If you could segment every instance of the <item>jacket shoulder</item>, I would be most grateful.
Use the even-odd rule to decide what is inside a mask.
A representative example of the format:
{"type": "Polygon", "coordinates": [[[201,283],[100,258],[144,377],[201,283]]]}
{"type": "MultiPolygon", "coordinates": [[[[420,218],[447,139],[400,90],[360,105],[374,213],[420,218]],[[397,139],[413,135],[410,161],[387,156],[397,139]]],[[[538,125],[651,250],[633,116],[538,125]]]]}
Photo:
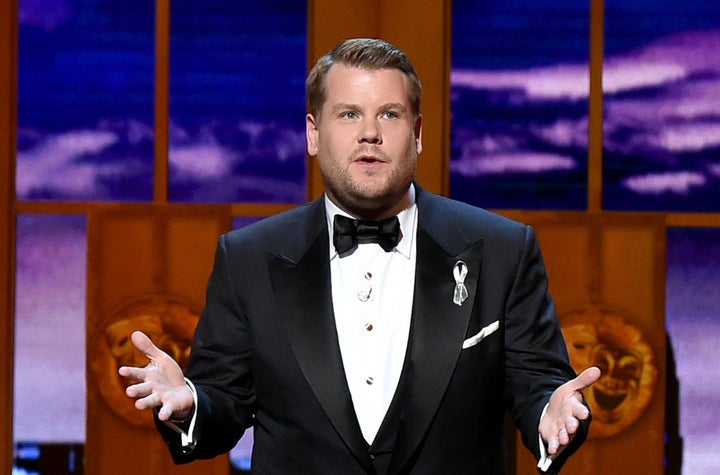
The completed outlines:
{"type": "Polygon", "coordinates": [[[462,202],[423,191],[418,203],[421,218],[429,229],[442,229],[448,232],[463,235],[469,240],[483,239],[488,240],[524,240],[530,228],[529,226],[491,211],[462,202]]]}
{"type": "Polygon", "coordinates": [[[262,219],[258,221],[227,233],[221,236],[218,245],[218,250],[222,249],[231,259],[253,260],[268,253],[286,257],[292,261],[296,261],[302,257],[313,244],[322,238],[323,232],[327,237],[327,224],[323,200],[316,200],[262,219]]]}
{"type": "Polygon", "coordinates": [[[320,201],[316,200],[262,219],[237,229],[225,233],[222,238],[229,243],[246,245],[250,242],[258,241],[266,245],[284,241],[305,233],[314,233],[317,229],[322,227],[324,216],[324,207],[320,201]]]}

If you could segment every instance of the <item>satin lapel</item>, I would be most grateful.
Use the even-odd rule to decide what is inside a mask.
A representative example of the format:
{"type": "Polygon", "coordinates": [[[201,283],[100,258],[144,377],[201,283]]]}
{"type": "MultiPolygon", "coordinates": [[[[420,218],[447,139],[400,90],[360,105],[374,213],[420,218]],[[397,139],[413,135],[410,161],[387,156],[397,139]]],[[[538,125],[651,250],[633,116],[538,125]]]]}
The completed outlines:
{"type": "Polygon", "coordinates": [[[482,240],[471,243],[457,240],[449,246],[447,241],[442,247],[421,227],[418,231],[418,254],[413,309],[413,320],[406,364],[398,390],[398,403],[394,408],[400,421],[398,436],[390,473],[399,472],[419,445],[437,411],[451,378],[460,355],[475,301],[483,247],[482,240]],[[466,262],[469,268],[465,283],[469,297],[459,306],[453,303],[454,284],[453,269],[459,260],[466,262]]]}
{"type": "MultiPolygon", "coordinates": [[[[327,232],[320,232],[303,255],[294,258],[291,253],[270,253],[267,258],[278,311],[283,317],[292,348],[303,373],[318,400],[338,433],[365,468],[370,469],[371,465],[366,444],[357,421],[342,364],[332,305],[327,232]]],[[[300,243],[303,237],[297,236],[300,243]]]]}

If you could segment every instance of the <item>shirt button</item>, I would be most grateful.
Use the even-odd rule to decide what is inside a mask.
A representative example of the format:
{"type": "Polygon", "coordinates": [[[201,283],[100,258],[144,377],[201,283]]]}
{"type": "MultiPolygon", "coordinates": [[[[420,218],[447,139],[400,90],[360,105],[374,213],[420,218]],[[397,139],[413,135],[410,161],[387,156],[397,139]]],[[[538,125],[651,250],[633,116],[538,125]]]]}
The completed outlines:
{"type": "Polygon", "coordinates": [[[367,272],[364,274],[364,278],[367,280],[371,280],[372,278],[372,274],[371,272],[367,272]]]}
{"type": "Polygon", "coordinates": [[[366,383],[369,385],[372,385],[374,383],[374,379],[373,377],[369,377],[366,379],[366,383]]]}
{"type": "Polygon", "coordinates": [[[366,331],[372,331],[374,327],[373,326],[371,323],[366,323],[365,326],[366,331]]]}

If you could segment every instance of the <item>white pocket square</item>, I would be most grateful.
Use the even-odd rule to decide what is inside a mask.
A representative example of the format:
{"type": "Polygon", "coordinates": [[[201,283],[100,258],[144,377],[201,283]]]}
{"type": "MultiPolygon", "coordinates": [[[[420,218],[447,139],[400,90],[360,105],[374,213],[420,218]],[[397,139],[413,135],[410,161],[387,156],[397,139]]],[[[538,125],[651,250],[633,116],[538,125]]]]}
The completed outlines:
{"type": "Polygon", "coordinates": [[[471,347],[477,344],[486,337],[498,330],[499,326],[499,321],[496,321],[483,328],[475,335],[467,339],[463,342],[462,349],[466,349],[471,347]]]}

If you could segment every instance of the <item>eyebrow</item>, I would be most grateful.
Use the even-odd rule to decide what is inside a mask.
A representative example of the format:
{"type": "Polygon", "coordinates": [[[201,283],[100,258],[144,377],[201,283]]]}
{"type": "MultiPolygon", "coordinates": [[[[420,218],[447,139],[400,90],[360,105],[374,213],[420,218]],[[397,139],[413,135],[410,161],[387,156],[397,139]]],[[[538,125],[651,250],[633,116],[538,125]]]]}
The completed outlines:
{"type": "Polygon", "coordinates": [[[405,112],[408,108],[407,104],[401,103],[387,103],[389,104],[385,104],[382,108],[384,110],[388,110],[392,109],[399,110],[403,112],[405,112]]]}
{"type": "Polygon", "coordinates": [[[358,105],[346,103],[338,103],[333,107],[331,111],[334,113],[336,113],[340,111],[349,109],[352,110],[356,110],[361,108],[358,105]]]}

